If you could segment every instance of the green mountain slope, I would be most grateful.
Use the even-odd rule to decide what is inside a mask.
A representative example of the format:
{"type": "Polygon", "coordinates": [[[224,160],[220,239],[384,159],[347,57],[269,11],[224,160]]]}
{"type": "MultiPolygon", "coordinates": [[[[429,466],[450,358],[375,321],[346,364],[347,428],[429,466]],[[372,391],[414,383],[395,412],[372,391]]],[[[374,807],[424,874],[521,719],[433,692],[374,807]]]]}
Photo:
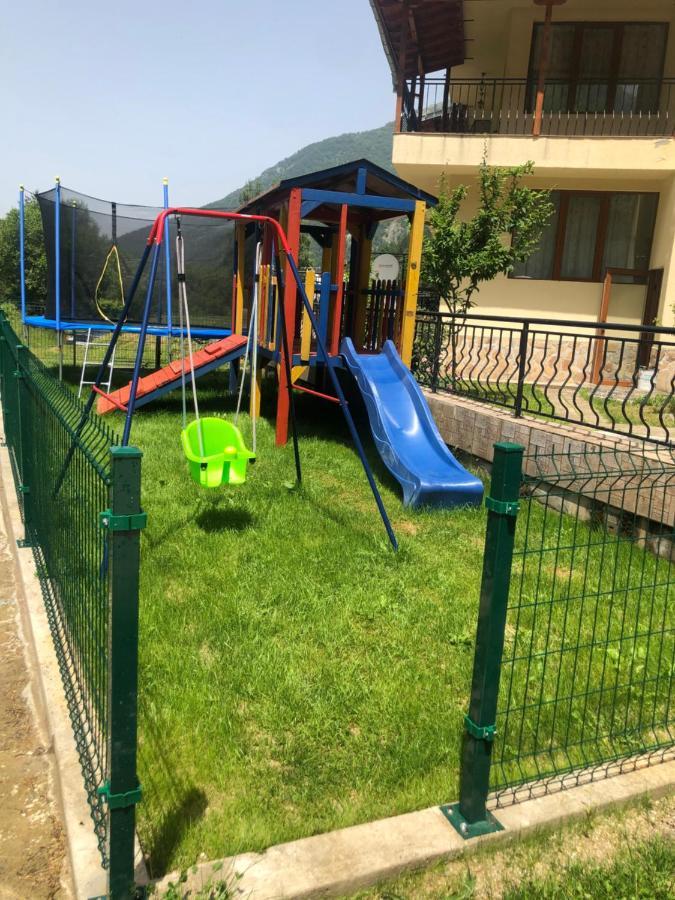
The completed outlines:
{"type": "MultiPolygon", "coordinates": [[[[343,134],[310,144],[265,170],[253,181],[259,181],[263,191],[283,179],[346,163],[352,160],[364,157],[386,169],[393,171],[391,160],[393,131],[391,122],[381,127],[361,132],[343,134]]],[[[238,207],[240,195],[244,185],[207,206],[232,209],[238,207]]]]}

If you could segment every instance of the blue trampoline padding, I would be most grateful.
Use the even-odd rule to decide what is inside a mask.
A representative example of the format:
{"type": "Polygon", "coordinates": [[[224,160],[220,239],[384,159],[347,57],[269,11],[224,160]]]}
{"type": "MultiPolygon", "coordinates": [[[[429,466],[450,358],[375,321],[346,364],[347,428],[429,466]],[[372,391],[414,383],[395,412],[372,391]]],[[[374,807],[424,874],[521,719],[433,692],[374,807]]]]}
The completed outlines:
{"type": "MultiPolygon", "coordinates": [[[[89,330],[101,332],[112,332],[115,327],[115,323],[99,322],[95,323],[61,319],[60,326],[60,331],[84,331],[89,330]]],[[[221,328],[191,327],[190,331],[193,337],[200,338],[219,338],[231,336],[231,328],[221,328]]],[[[57,331],[57,324],[55,320],[42,316],[25,316],[24,325],[57,331]]],[[[180,337],[181,329],[175,326],[170,329],[165,326],[149,325],[147,331],[147,335],[180,337]]],[[[122,333],[140,334],[140,324],[122,325],[122,333]]]]}
{"type": "Polygon", "coordinates": [[[381,353],[370,355],[357,353],[351,339],[344,338],[340,348],[348,369],[355,379],[364,400],[377,449],[384,463],[402,487],[404,505],[414,507],[420,506],[451,507],[482,504],[483,483],[466,470],[449,451],[440,434],[425,398],[415,379],[402,361],[392,341],[386,341],[381,353]]]}

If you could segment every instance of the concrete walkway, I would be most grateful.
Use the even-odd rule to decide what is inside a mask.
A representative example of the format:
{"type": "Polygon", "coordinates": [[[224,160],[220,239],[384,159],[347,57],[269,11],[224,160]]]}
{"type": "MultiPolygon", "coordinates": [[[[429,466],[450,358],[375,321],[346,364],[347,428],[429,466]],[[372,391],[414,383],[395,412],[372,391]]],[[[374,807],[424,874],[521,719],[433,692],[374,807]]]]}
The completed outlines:
{"type": "Polygon", "coordinates": [[[33,696],[35,686],[34,673],[23,634],[13,550],[8,539],[6,524],[0,511],[0,900],[41,900],[45,898],[71,898],[64,833],[53,789],[53,762],[33,696]]]}
{"type": "Polygon", "coordinates": [[[650,795],[653,799],[672,794],[675,783],[675,759],[649,766],[647,757],[635,769],[605,780],[592,781],[592,773],[586,773],[587,781],[564,791],[547,794],[495,811],[503,830],[465,842],[437,807],[358,825],[274,846],[261,853],[250,853],[192,866],[181,881],[181,873],[175,872],[155,884],[158,897],[174,896],[180,883],[181,896],[194,896],[208,887],[229,891],[228,896],[253,900],[306,900],[316,898],[351,896],[360,890],[441,861],[462,857],[487,843],[499,847],[500,843],[579,819],[587,818],[590,812],[632,803],[641,796],[650,795]]]}

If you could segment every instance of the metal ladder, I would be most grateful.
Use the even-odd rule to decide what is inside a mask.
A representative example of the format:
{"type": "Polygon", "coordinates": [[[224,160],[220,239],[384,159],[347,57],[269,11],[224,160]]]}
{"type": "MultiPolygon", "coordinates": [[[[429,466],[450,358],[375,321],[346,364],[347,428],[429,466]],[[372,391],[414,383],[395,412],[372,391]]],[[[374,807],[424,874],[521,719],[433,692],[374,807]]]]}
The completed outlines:
{"type": "MultiPolygon", "coordinates": [[[[94,366],[98,369],[100,362],[88,362],[90,348],[102,347],[107,349],[109,342],[101,340],[92,340],[92,329],[87,329],[87,335],[79,385],[78,398],[81,398],[84,385],[93,385],[96,381],[89,381],[85,380],[86,369],[88,364],[94,366]]],[[[106,392],[110,394],[111,385],[113,376],[115,357],[117,345],[115,345],[109,362],[107,382],[103,381],[100,386],[105,387],[106,392]]],[[[76,340],[76,332],[74,337],[76,340]]]]}

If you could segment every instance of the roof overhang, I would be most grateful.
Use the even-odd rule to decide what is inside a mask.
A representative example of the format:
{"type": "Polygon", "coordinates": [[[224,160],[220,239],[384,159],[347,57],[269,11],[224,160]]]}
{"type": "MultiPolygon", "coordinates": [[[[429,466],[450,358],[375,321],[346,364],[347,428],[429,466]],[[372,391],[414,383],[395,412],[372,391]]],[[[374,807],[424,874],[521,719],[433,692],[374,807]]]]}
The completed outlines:
{"type": "Polygon", "coordinates": [[[390,65],[395,88],[401,76],[408,78],[423,74],[444,70],[465,63],[464,0],[369,0],[377,23],[386,56],[390,65]],[[405,46],[405,61],[402,53],[405,46]]]}

